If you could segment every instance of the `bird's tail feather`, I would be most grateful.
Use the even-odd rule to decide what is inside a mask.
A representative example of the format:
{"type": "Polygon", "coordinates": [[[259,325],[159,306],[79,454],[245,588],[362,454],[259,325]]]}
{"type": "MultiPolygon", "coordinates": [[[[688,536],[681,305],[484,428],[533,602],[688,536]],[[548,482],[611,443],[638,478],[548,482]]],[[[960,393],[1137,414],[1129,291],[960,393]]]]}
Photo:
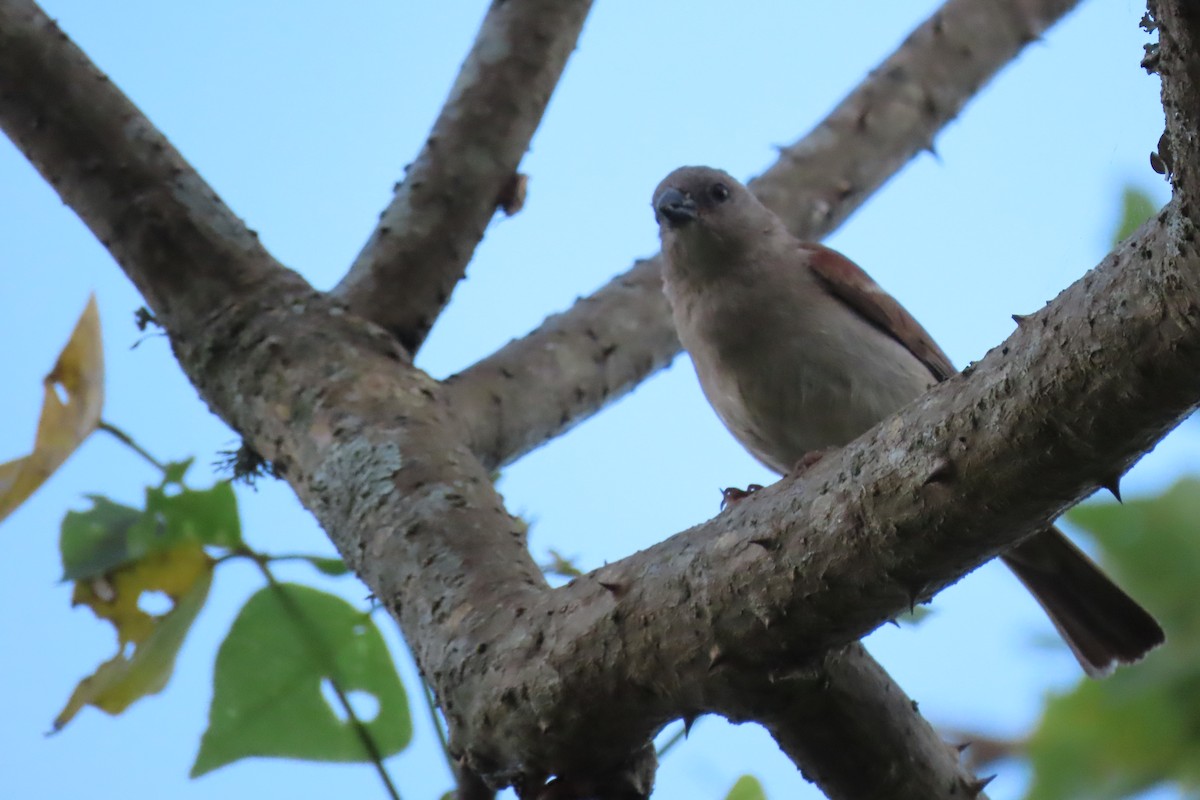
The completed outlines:
{"type": "Polygon", "coordinates": [[[1166,640],[1164,632],[1154,618],[1101,571],[1097,565],[1055,528],[1051,528],[1034,536],[1003,555],[1002,559],[1039,602],[1088,675],[1092,677],[1101,677],[1111,673],[1117,665],[1135,662],[1166,640]]]}

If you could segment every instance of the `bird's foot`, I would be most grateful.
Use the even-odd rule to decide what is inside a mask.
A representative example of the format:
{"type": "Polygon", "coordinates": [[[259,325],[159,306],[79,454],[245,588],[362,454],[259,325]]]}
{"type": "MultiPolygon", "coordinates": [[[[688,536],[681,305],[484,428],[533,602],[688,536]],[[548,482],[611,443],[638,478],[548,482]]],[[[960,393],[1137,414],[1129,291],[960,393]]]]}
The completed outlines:
{"type": "Polygon", "coordinates": [[[745,490],[737,488],[731,487],[721,490],[722,498],[720,509],[723,510],[730,504],[740,501],[763,488],[761,484],[749,484],[745,490]]]}

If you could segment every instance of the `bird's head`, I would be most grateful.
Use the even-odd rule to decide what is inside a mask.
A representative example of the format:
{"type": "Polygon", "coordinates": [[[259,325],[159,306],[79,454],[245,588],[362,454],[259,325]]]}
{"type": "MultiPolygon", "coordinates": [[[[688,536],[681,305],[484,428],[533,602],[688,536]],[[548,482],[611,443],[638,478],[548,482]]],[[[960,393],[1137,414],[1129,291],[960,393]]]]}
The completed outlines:
{"type": "Polygon", "coordinates": [[[761,204],[747,188],[724,171],[708,167],[689,166],[675,169],[656,187],[652,203],[665,255],[677,267],[685,263],[700,269],[741,256],[763,238],[783,228],[778,218],[761,204]]]}

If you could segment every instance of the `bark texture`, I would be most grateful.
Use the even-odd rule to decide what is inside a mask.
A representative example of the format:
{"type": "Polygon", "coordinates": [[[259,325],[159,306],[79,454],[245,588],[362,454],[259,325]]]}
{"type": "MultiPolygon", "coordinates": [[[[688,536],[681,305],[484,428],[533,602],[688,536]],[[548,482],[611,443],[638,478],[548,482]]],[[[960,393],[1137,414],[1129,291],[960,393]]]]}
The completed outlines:
{"type": "MultiPolygon", "coordinates": [[[[831,797],[964,798],[982,790],[856,639],[1027,535],[1126,467],[1200,402],[1200,259],[1195,244],[1197,112],[1197,14],[1188,2],[1160,2],[1164,91],[1176,198],[1168,208],[965,374],[949,381],[798,478],[786,479],[706,523],[552,590],[527,553],[522,529],[493,490],[488,472],[560,431],[669,360],[675,351],[652,260],[445,387],[412,366],[408,346],[277,264],[152,126],[29,0],[0,0],[0,125],[114,254],[166,328],[181,365],[212,408],[274,465],[320,522],[347,561],[398,621],[451,724],[451,747],[469,773],[534,797],[550,775],[569,796],[643,796],[653,781],[652,735],[670,720],[709,712],[765,724],[783,748],[831,797]],[[534,413],[519,411],[523,398],[541,392],[554,398],[534,413]]],[[[826,232],[932,137],[989,75],[1071,5],[1064,2],[952,0],[834,113],[753,186],[804,235],[826,232]]],[[[388,275],[417,287],[452,285],[468,256],[458,252],[388,275]]],[[[445,214],[445,242],[476,242],[473,213],[445,214]]],[[[445,298],[410,306],[432,316],[445,298]]]]}
{"type": "Polygon", "coordinates": [[[823,787],[835,787],[836,797],[855,798],[978,798],[989,779],[977,779],[960,762],[958,748],[946,744],[938,733],[915,711],[915,705],[859,643],[826,654],[816,669],[782,672],[769,681],[750,679],[734,688],[746,718],[759,722],[770,731],[782,750],[804,771],[805,777],[823,787]]]}
{"type": "Polygon", "coordinates": [[[419,348],[461,277],[497,206],[509,205],[503,200],[584,24],[592,0],[496,0],[492,5],[438,119],[416,161],[410,165],[375,230],[334,293],[342,297],[353,312],[386,328],[413,354],[419,348]]]}

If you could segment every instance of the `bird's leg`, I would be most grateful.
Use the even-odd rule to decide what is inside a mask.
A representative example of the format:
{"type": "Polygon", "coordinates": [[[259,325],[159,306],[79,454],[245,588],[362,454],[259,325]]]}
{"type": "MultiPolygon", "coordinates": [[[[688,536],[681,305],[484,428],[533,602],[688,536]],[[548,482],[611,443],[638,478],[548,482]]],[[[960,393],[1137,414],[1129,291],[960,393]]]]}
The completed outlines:
{"type": "MultiPolygon", "coordinates": [[[[793,475],[800,475],[809,469],[837,447],[829,447],[806,452],[798,461],[788,474],[793,475]]],[[[763,488],[761,484],[751,484],[745,489],[730,487],[721,490],[722,498],[720,509],[724,510],[727,506],[742,500],[763,488]]]]}
{"type": "Polygon", "coordinates": [[[722,498],[720,509],[723,510],[729,505],[739,501],[764,488],[759,484],[749,484],[745,490],[733,487],[729,487],[721,490],[722,498]]]}

